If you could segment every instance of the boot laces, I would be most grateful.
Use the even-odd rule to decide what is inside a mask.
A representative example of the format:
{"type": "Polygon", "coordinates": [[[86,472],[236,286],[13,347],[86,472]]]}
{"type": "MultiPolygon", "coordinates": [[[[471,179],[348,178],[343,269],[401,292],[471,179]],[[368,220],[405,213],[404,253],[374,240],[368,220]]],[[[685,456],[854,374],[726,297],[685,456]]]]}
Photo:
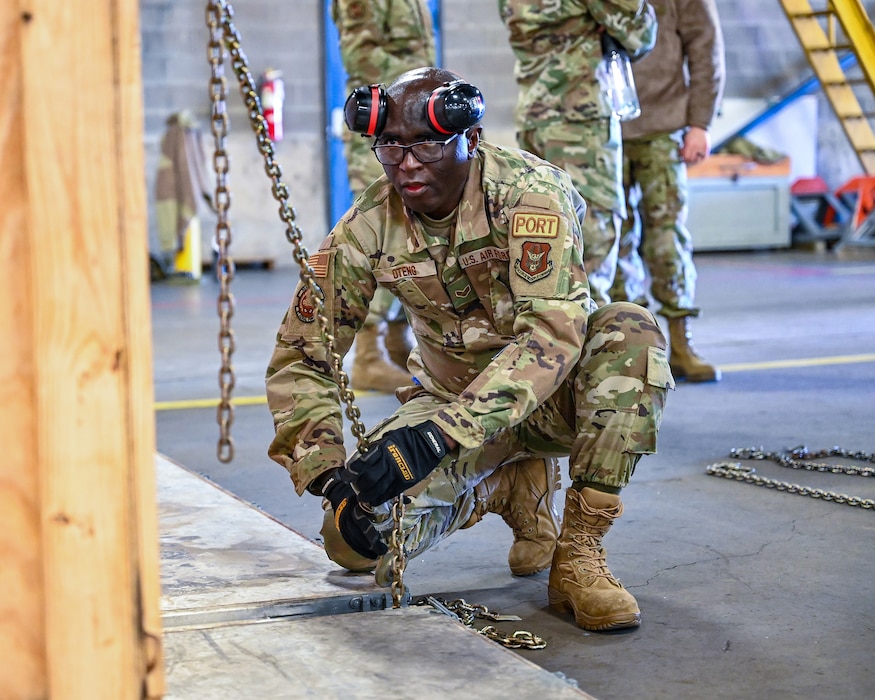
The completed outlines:
{"type": "Polygon", "coordinates": [[[606,564],[605,551],[599,544],[598,539],[591,535],[581,534],[571,535],[572,543],[572,556],[579,558],[577,565],[578,569],[594,576],[601,576],[610,580],[616,581],[606,564]]]}
{"type": "MultiPolygon", "coordinates": [[[[512,528],[515,538],[518,538],[533,531],[530,515],[522,504],[512,502],[506,498],[499,498],[491,501],[487,504],[487,510],[500,515],[508,526],[512,528]]],[[[543,496],[538,499],[535,510],[539,509],[543,496]]]]}
{"type": "Polygon", "coordinates": [[[606,564],[606,553],[601,544],[602,538],[607,528],[594,527],[591,523],[576,517],[570,533],[570,550],[569,555],[576,560],[573,565],[580,572],[593,577],[601,577],[613,584],[619,586],[623,585],[613,575],[606,564]]]}

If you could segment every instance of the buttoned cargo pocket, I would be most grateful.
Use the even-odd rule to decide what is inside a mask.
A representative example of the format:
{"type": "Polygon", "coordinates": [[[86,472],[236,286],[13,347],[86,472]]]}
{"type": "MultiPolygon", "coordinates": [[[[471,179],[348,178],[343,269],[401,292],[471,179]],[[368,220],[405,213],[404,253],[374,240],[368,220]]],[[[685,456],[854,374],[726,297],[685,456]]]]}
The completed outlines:
{"type": "Polygon", "coordinates": [[[637,411],[634,416],[630,415],[626,435],[625,452],[636,454],[651,454],[656,452],[657,444],[657,433],[661,424],[667,390],[676,388],[664,348],[650,346],[648,350],[648,359],[646,385],[640,398],[637,411]]]}
{"type": "Polygon", "coordinates": [[[649,347],[648,352],[647,383],[652,386],[661,387],[665,389],[675,389],[675,381],[664,349],[657,347],[649,347]]]}

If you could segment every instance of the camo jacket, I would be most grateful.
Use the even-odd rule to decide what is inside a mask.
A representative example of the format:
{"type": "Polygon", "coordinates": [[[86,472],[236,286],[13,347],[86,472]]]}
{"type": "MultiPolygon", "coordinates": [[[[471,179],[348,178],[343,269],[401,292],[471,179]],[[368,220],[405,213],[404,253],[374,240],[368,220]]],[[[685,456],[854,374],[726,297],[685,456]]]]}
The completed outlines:
{"type": "Polygon", "coordinates": [[[348,79],[347,84],[350,91],[359,86],[384,82],[410,69],[435,64],[436,57],[432,18],[425,0],[332,0],[332,18],[338,30],[340,51],[348,79]]]}
{"type": "MultiPolygon", "coordinates": [[[[463,447],[474,449],[499,430],[517,425],[557,390],[580,359],[588,316],[593,307],[584,270],[581,225],[586,206],[566,172],[526,152],[480,141],[457,213],[451,244],[429,235],[418,217],[407,210],[385,175],[364,191],[309,260],[338,354],[346,355],[378,285],[388,288],[402,303],[417,343],[408,365],[420,387],[448,402],[434,421],[463,447]]],[[[344,464],[345,457],[338,386],[333,379],[314,300],[307,286],[300,281],[277,335],[276,346],[266,374],[267,398],[277,431],[268,455],[289,470],[299,494],[320,473],[344,464]]]]}
{"type": "Polygon", "coordinates": [[[643,0],[498,0],[499,13],[508,30],[510,46],[516,58],[515,76],[520,89],[516,111],[517,128],[522,131],[535,128],[546,123],[562,123],[588,121],[611,116],[610,109],[601,96],[596,70],[602,58],[600,32],[605,30],[625,48],[633,60],[640,59],[652,50],[656,42],[657,22],[653,8],[643,0]]]}

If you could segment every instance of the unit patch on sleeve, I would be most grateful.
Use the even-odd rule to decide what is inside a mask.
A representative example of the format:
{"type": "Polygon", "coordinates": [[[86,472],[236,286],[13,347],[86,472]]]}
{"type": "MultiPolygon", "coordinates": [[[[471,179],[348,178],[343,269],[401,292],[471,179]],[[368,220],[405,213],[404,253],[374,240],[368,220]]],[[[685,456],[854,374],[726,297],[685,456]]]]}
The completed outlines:
{"type": "Polygon", "coordinates": [[[527,207],[513,212],[510,219],[510,263],[514,272],[510,279],[512,290],[515,294],[527,297],[551,298],[556,292],[561,274],[557,267],[563,259],[564,249],[568,232],[568,225],[563,215],[553,210],[527,207]]]}
{"type": "Polygon", "coordinates": [[[295,314],[301,323],[313,323],[316,319],[316,308],[309,287],[305,284],[301,284],[296,294],[294,305],[295,314]]]}
{"type": "Polygon", "coordinates": [[[527,241],[522,244],[520,257],[515,260],[514,267],[518,275],[528,282],[533,283],[550,275],[553,270],[553,262],[550,258],[551,245],[546,243],[531,241],[527,241]]]}

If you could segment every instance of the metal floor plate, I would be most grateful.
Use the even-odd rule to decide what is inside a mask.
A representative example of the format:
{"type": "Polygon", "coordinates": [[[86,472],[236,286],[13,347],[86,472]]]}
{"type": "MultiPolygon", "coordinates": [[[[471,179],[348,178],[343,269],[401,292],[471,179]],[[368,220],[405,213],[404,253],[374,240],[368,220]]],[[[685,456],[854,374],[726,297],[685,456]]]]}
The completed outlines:
{"type": "Polygon", "coordinates": [[[572,683],[539,667],[445,615],[423,606],[392,609],[389,591],[375,586],[372,575],[348,575],[329,561],[321,547],[205,479],[158,455],[156,459],[160,532],[166,700],[326,698],[477,698],[481,700],[510,697],[591,698],[572,683]]]}
{"type": "Polygon", "coordinates": [[[447,617],[428,608],[414,607],[371,612],[367,614],[313,617],[194,630],[169,630],[165,636],[166,667],[168,690],[164,700],[190,700],[246,698],[272,700],[291,698],[343,698],[347,700],[431,699],[480,700],[515,698],[585,699],[592,698],[557,675],[548,672],[447,617]]]}
{"type": "Polygon", "coordinates": [[[166,627],[296,615],[362,611],[391,605],[390,591],[376,586],[372,575],[352,575],[340,569],[328,559],[321,547],[212,483],[159,455],[156,459],[158,492],[161,561],[162,611],[166,627]]]}

